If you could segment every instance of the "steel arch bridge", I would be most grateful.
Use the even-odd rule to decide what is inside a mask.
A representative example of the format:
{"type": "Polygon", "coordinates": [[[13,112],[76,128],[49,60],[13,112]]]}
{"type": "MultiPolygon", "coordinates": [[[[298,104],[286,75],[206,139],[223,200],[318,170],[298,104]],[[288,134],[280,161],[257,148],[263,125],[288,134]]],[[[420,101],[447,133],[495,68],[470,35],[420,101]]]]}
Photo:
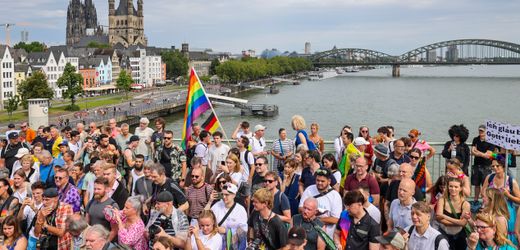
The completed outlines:
{"type": "Polygon", "coordinates": [[[407,52],[399,56],[393,56],[386,53],[368,49],[350,48],[334,49],[314,54],[309,58],[314,65],[318,67],[323,66],[352,66],[375,65],[390,65],[394,66],[415,64],[416,65],[451,65],[458,64],[462,65],[467,64],[520,64],[520,44],[502,41],[485,39],[459,39],[439,42],[417,48],[407,52]],[[440,51],[440,56],[435,55],[440,51]],[[431,57],[432,51],[435,56],[431,57]]]}

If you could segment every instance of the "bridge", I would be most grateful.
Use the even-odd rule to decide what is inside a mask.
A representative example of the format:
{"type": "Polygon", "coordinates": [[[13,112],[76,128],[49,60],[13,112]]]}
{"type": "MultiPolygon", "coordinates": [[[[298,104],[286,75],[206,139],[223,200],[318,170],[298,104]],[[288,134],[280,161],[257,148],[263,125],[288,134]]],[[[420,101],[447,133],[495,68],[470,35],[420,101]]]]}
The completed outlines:
{"type": "Polygon", "coordinates": [[[486,64],[496,64],[500,65],[509,64],[520,64],[520,44],[517,44],[503,41],[483,39],[459,39],[439,42],[416,48],[397,56],[369,49],[355,48],[343,48],[339,49],[335,47],[331,50],[320,52],[309,57],[315,67],[357,66],[364,66],[387,65],[392,66],[392,75],[397,78],[400,74],[400,65],[463,65],[486,64]]]}

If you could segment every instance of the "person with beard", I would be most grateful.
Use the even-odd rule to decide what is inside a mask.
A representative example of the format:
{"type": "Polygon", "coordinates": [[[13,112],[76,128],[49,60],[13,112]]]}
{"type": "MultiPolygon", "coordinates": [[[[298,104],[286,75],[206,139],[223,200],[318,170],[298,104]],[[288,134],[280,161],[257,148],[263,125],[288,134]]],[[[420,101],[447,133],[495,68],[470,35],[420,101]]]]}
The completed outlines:
{"type": "Polygon", "coordinates": [[[40,250],[66,250],[70,249],[71,239],[71,235],[66,232],[66,218],[74,214],[72,208],[69,204],[59,202],[58,193],[57,188],[47,188],[43,193],[43,205],[37,213],[35,219],[34,232],[35,236],[41,239],[43,238],[47,238],[47,247],[41,247],[40,250]]]}
{"type": "Polygon", "coordinates": [[[124,205],[126,201],[129,196],[128,192],[124,185],[116,178],[117,172],[116,167],[114,164],[108,163],[103,166],[103,176],[108,179],[109,184],[109,188],[107,191],[109,196],[115,201],[116,201],[119,207],[124,207],[124,205]]]}
{"type": "Polygon", "coordinates": [[[186,164],[187,158],[184,151],[177,145],[173,144],[173,132],[170,130],[165,130],[163,134],[162,141],[163,139],[163,144],[161,152],[159,154],[159,163],[164,166],[166,176],[172,179],[175,183],[180,183],[181,177],[186,175],[186,164]]]}
{"type": "Polygon", "coordinates": [[[106,134],[101,134],[99,137],[99,144],[95,151],[97,151],[101,153],[106,152],[108,152],[111,156],[113,158],[119,157],[119,152],[116,147],[112,144],[110,142],[110,136],[106,134]]]}
{"type": "Polygon", "coordinates": [[[159,228],[160,232],[155,235],[149,235],[148,238],[156,238],[164,236],[171,240],[176,248],[181,248],[182,250],[185,246],[188,234],[189,224],[187,216],[181,211],[175,208],[173,203],[174,199],[173,195],[167,191],[161,191],[157,196],[155,207],[155,210],[160,214],[157,216],[152,216],[148,224],[159,228]],[[155,221],[151,219],[155,217],[155,221]]]}
{"type": "Polygon", "coordinates": [[[87,204],[86,209],[86,216],[88,224],[93,226],[98,224],[103,226],[105,229],[110,231],[109,241],[113,240],[117,234],[117,225],[111,225],[109,221],[105,217],[104,211],[105,207],[112,208],[119,208],[117,203],[113,199],[109,197],[108,193],[109,187],[109,182],[107,178],[103,177],[99,177],[95,180],[94,187],[94,196],[92,200],[87,204]]]}
{"type": "Polygon", "coordinates": [[[129,180],[127,184],[127,189],[133,191],[131,190],[135,190],[136,181],[140,178],[144,176],[143,165],[144,167],[144,156],[140,154],[136,156],[134,167],[130,172],[129,176],[129,180]]]}

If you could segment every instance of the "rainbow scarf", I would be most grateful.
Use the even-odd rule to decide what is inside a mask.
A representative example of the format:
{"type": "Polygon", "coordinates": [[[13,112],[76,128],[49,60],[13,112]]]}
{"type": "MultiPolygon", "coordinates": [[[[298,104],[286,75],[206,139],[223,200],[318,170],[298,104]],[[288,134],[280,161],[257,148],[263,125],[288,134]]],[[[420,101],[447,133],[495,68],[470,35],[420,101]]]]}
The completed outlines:
{"type": "Polygon", "coordinates": [[[351,225],[351,220],[350,218],[347,210],[344,210],[340,215],[339,221],[338,224],[341,230],[340,233],[340,242],[343,250],[344,249],[345,249],[348,237],[349,230],[351,225]]]}
{"type": "Polygon", "coordinates": [[[423,157],[417,166],[413,176],[412,178],[415,182],[416,186],[417,186],[420,188],[421,192],[425,193],[426,191],[426,162],[424,157],[423,157]]]}
{"type": "MultiPolygon", "coordinates": [[[[182,133],[182,140],[181,145],[183,149],[187,149],[187,144],[191,139],[192,129],[192,125],[203,113],[212,108],[212,106],[196,73],[193,67],[190,73],[187,98],[186,101],[185,110],[184,121],[182,133]]],[[[212,133],[219,127],[219,123],[216,115],[212,112],[208,119],[203,123],[202,128],[212,133]]]]}

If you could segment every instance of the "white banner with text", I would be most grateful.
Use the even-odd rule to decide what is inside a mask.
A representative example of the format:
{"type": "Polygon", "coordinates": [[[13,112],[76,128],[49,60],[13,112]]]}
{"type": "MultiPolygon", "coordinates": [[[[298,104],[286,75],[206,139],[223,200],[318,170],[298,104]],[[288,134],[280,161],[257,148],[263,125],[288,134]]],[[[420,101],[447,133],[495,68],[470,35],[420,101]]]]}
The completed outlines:
{"type": "Polygon", "coordinates": [[[513,125],[490,120],[486,120],[486,141],[490,143],[501,147],[506,149],[513,150],[520,150],[520,126],[513,125]]]}

